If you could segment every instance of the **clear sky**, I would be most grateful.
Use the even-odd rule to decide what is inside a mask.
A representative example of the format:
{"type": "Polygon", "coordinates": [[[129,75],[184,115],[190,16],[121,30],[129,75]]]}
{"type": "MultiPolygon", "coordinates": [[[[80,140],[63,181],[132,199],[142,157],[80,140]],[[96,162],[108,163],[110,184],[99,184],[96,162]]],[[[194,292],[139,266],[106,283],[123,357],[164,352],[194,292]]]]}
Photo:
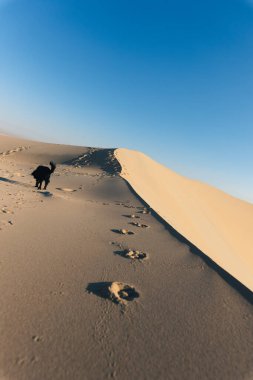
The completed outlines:
{"type": "Polygon", "coordinates": [[[170,0],[164,1],[86,0],[0,0],[0,128],[29,137],[47,141],[91,146],[114,147],[126,147],[143,151],[158,161],[184,175],[202,180],[244,199],[253,201],[253,149],[253,0],[170,0]]]}

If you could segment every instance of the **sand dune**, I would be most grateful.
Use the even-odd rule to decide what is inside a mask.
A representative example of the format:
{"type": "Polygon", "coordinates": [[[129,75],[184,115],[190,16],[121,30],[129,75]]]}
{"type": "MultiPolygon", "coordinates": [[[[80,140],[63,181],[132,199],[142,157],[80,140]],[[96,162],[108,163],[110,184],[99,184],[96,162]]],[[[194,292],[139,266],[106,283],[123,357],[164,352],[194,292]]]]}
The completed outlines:
{"type": "Polygon", "coordinates": [[[224,269],[252,291],[253,291],[253,205],[244,201],[235,198],[215,188],[200,182],[188,179],[159,164],[147,156],[139,152],[125,149],[117,149],[115,154],[123,169],[121,176],[126,179],[139,196],[167,222],[177,231],[224,269]]]}
{"type": "MultiPolygon", "coordinates": [[[[205,259],[204,255],[195,252],[187,241],[183,241],[162,222],[130,188],[125,180],[118,176],[121,168],[114,156],[114,150],[40,143],[0,135],[0,180],[0,305],[0,328],[1,338],[0,361],[0,379],[17,380],[95,380],[99,379],[178,380],[212,379],[221,380],[246,380],[252,377],[253,370],[252,359],[253,333],[252,292],[244,293],[205,259]],[[48,165],[50,160],[56,161],[57,165],[47,191],[38,191],[30,174],[38,164],[48,165]]],[[[172,215],[180,221],[187,217],[190,232],[199,225],[195,222],[202,217],[207,191],[200,185],[197,194],[203,194],[197,210],[189,204],[182,185],[182,193],[175,194],[172,182],[170,188],[177,202],[171,204],[172,215]],[[188,213],[178,206],[180,195],[182,199],[181,204],[188,207],[188,213]]],[[[137,160],[135,154],[126,153],[120,157],[116,151],[123,168],[123,176],[128,171],[131,184],[132,163],[143,168],[138,180],[145,191],[143,198],[155,208],[147,198],[147,174],[153,198],[164,196],[158,192],[160,182],[155,184],[156,173],[147,171],[147,158],[137,160]]],[[[172,173],[168,180],[177,183],[177,176],[172,173]]],[[[195,195],[195,188],[189,180],[189,187],[195,195]]],[[[225,211],[230,209],[230,197],[226,196],[228,205],[225,211]]],[[[150,163],[151,167],[157,171],[157,164],[150,163]]],[[[162,201],[161,216],[166,210],[162,201]]],[[[217,224],[212,235],[216,240],[217,224]]],[[[212,207],[208,205],[207,210],[211,216],[212,207]]]]}

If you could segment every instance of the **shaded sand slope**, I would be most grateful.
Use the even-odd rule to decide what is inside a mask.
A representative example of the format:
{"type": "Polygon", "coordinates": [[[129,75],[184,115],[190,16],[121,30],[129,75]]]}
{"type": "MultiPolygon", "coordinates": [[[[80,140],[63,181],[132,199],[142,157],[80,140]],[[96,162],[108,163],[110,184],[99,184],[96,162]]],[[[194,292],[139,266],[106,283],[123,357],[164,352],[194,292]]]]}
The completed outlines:
{"type": "MultiPolygon", "coordinates": [[[[134,379],[212,379],[247,380],[252,377],[253,318],[252,304],[211,269],[199,256],[192,254],[188,245],[181,242],[174,236],[151,214],[143,214],[143,203],[130,191],[126,182],[116,174],[118,169],[110,150],[91,150],[87,148],[57,146],[58,165],[47,192],[34,190],[33,181],[29,173],[38,162],[44,164],[55,157],[52,145],[28,142],[29,149],[11,153],[0,158],[1,177],[0,182],[0,245],[0,330],[1,338],[0,361],[0,378],[5,380],[134,379]],[[105,285],[110,284],[110,289],[117,292],[121,287],[116,282],[132,285],[140,296],[123,306],[106,298],[105,285]],[[148,259],[141,261],[126,258],[125,248],[148,253],[148,259]],[[121,229],[129,229],[134,235],[122,235],[117,232],[121,229]],[[150,226],[145,228],[132,225],[133,221],[150,226]],[[128,218],[133,214],[141,218],[128,218]]],[[[4,148],[12,150],[17,141],[9,140],[4,148]]],[[[0,135],[0,148],[3,143],[0,135]]]]}
{"type": "Polygon", "coordinates": [[[253,205],[233,197],[219,190],[200,182],[191,180],[179,175],[154,161],[142,153],[125,149],[117,149],[116,156],[123,168],[121,176],[127,180],[135,191],[166,221],[177,231],[224,269],[252,291],[253,291],[253,205]]]}

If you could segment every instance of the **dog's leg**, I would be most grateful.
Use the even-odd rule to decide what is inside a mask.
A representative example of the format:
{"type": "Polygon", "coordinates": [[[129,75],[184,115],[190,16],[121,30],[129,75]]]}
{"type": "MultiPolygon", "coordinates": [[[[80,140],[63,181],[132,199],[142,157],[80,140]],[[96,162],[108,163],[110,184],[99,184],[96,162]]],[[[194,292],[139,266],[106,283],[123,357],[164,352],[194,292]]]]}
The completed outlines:
{"type": "Polygon", "coordinates": [[[50,181],[49,177],[48,179],[45,180],[45,183],[44,190],[46,190],[48,185],[50,181]]]}
{"type": "Polygon", "coordinates": [[[38,187],[39,185],[39,181],[37,179],[36,182],[35,187],[38,187]]]}
{"type": "Polygon", "coordinates": [[[41,190],[42,185],[42,181],[39,181],[38,188],[38,190],[41,190]]]}

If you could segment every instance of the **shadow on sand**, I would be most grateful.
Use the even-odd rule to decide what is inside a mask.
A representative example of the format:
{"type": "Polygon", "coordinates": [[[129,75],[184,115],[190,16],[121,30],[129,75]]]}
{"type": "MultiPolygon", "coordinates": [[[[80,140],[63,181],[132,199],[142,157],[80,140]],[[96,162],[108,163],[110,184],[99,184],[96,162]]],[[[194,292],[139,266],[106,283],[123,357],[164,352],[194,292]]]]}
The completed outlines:
{"type": "Polygon", "coordinates": [[[52,193],[48,191],[44,191],[38,190],[38,193],[42,195],[44,197],[48,198],[53,196],[53,193],[52,193]]]}
{"type": "Polygon", "coordinates": [[[0,181],[12,184],[19,184],[19,182],[17,181],[11,180],[7,178],[3,177],[0,177],[0,181]]]}
{"type": "Polygon", "coordinates": [[[18,181],[9,179],[4,177],[0,177],[0,181],[11,184],[20,185],[24,187],[30,188],[33,187],[32,185],[28,184],[18,181]]]}
{"type": "MultiPolygon", "coordinates": [[[[17,185],[32,189],[37,190],[33,185],[29,184],[14,180],[9,179],[4,177],[0,177],[0,181],[3,182],[15,185],[17,185]]],[[[43,196],[46,197],[51,197],[54,195],[51,192],[47,191],[38,190],[37,192],[43,196]]]]}
{"type": "Polygon", "coordinates": [[[182,235],[178,232],[152,209],[149,206],[135,191],[128,182],[124,179],[129,189],[146,208],[151,210],[151,214],[155,217],[156,220],[163,224],[166,230],[175,238],[182,243],[188,246],[191,253],[201,258],[205,262],[207,266],[213,270],[227,283],[237,291],[241,295],[251,304],[253,305],[253,293],[249,289],[227,272],[217,264],[182,235]]]}
{"type": "Polygon", "coordinates": [[[107,149],[93,148],[89,148],[89,150],[82,155],[68,161],[65,161],[63,164],[67,165],[84,167],[89,166],[99,167],[103,171],[108,174],[113,175],[117,174],[121,172],[121,166],[117,159],[115,158],[114,154],[115,148],[107,149]]]}
{"type": "Polygon", "coordinates": [[[132,301],[136,298],[140,297],[139,296],[139,294],[134,288],[130,286],[125,284],[117,283],[117,284],[121,286],[117,288],[117,293],[112,290],[110,292],[110,288],[116,283],[111,282],[97,282],[95,283],[89,283],[87,287],[86,286],[86,291],[102,298],[111,300],[112,302],[117,304],[121,303],[121,300],[132,301]]]}
{"type": "Polygon", "coordinates": [[[90,293],[94,294],[102,298],[106,299],[110,298],[109,286],[110,287],[112,283],[113,282],[97,282],[95,283],[89,283],[85,290],[89,293],[90,293]]]}

